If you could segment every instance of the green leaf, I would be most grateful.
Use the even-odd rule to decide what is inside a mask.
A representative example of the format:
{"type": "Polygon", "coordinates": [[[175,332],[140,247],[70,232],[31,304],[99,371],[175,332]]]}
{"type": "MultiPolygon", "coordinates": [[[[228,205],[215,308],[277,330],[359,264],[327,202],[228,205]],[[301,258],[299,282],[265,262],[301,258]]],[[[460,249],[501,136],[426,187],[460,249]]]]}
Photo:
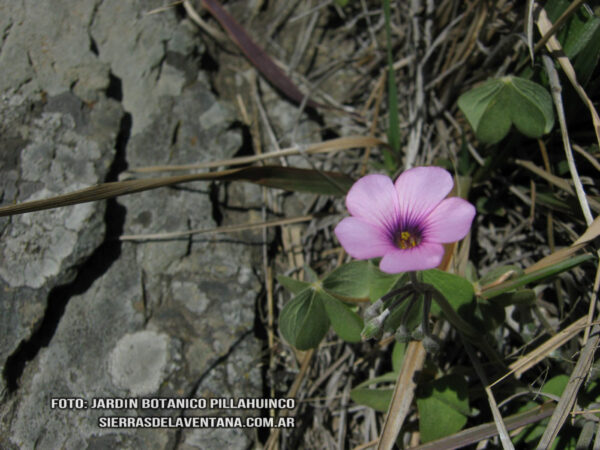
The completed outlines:
{"type": "Polygon", "coordinates": [[[582,47],[574,61],[573,65],[577,75],[578,80],[582,86],[586,86],[590,80],[598,63],[600,56],[600,18],[594,17],[586,24],[585,35],[580,42],[585,43],[582,47]]]}
{"type": "MultiPolygon", "coordinates": [[[[561,28],[557,35],[560,42],[566,55],[573,63],[579,83],[584,86],[588,83],[598,62],[600,54],[600,18],[583,6],[569,17],[566,23],[561,28]]],[[[560,0],[561,1],[549,0],[544,6],[548,14],[551,21],[554,22],[566,9],[571,2],[560,0]]]]}
{"type": "Polygon", "coordinates": [[[479,285],[482,286],[495,282],[501,278],[501,277],[505,277],[506,280],[512,277],[519,276],[523,274],[523,270],[519,266],[515,265],[506,265],[497,267],[489,271],[484,275],[483,275],[479,281],[479,285]]]}
{"type": "Polygon", "coordinates": [[[371,301],[375,301],[382,296],[390,291],[392,288],[404,274],[388,274],[380,271],[377,266],[370,261],[363,260],[361,261],[353,261],[343,265],[336,269],[324,278],[322,282],[323,288],[338,297],[353,299],[362,299],[368,297],[371,301]]]}
{"type": "Polygon", "coordinates": [[[309,266],[306,263],[303,267],[307,278],[309,282],[313,283],[317,283],[319,280],[317,273],[309,266]]]}
{"type": "Polygon", "coordinates": [[[538,270],[534,271],[504,282],[499,285],[489,289],[487,289],[481,293],[481,296],[486,299],[490,299],[499,295],[524,286],[530,283],[542,280],[570,269],[588,260],[594,259],[594,254],[584,254],[582,255],[574,256],[538,270]]]}
{"type": "Polygon", "coordinates": [[[385,412],[387,411],[394,389],[390,388],[370,388],[368,387],[380,383],[395,383],[397,378],[397,373],[389,372],[385,374],[365,381],[354,388],[350,394],[352,400],[357,403],[368,406],[378,411],[385,412]]]}
{"type": "Polygon", "coordinates": [[[541,86],[527,79],[512,76],[508,76],[500,79],[493,79],[461,95],[458,101],[458,105],[465,115],[479,139],[483,142],[491,144],[497,143],[507,135],[512,123],[522,133],[529,137],[537,138],[550,131],[554,123],[553,106],[550,94],[541,86]]]}
{"type": "Polygon", "coordinates": [[[527,289],[523,289],[514,292],[506,293],[494,297],[489,300],[490,304],[498,305],[504,308],[511,305],[531,305],[535,302],[536,298],[535,290],[527,289]]]}
{"type": "MultiPolygon", "coordinates": [[[[455,311],[461,314],[468,311],[472,311],[474,306],[474,292],[472,284],[468,281],[460,276],[456,275],[436,269],[422,271],[423,281],[432,285],[445,297],[455,311]]],[[[439,306],[434,302],[431,311],[435,314],[439,314],[440,310],[439,306]]]]}
{"type": "Polygon", "coordinates": [[[392,362],[393,372],[398,373],[401,369],[408,343],[395,342],[392,353],[392,362]]]}
{"type": "Polygon", "coordinates": [[[570,0],[549,0],[545,3],[544,8],[546,11],[551,22],[555,22],[557,20],[570,4],[570,0]]]}
{"type": "Polygon", "coordinates": [[[369,284],[369,297],[372,302],[374,302],[389,292],[394,288],[398,287],[404,284],[408,277],[406,273],[396,274],[388,274],[381,271],[379,269],[373,262],[369,261],[369,265],[368,265],[370,273],[369,284]]]}
{"type": "Polygon", "coordinates": [[[504,324],[506,319],[505,308],[494,303],[482,302],[477,303],[476,316],[481,322],[484,329],[489,332],[504,324]]]}
{"type": "Polygon", "coordinates": [[[316,290],[311,287],[300,292],[297,296],[284,306],[279,317],[280,329],[283,336],[290,344],[300,350],[304,350],[317,347],[327,332],[330,325],[325,308],[322,301],[316,294],[316,290]]]}
{"type": "Polygon", "coordinates": [[[538,138],[552,130],[554,123],[554,118],[552,98],[546,89],[540,85],[527,79],[518,77],[506,77],[508,82],[512,87],[510,108],[512,120],[518,130],[525,135],[532,138],[538,138]]]}
{"type": "Polygon", "coordinates": [[[583,15],[574,14],[571,19],[569,24],[566,28],[568,29],[568,33],[563,45],[563,49],[567,57],[572,60],[580,54],[584,48],[592,42],[597,31],[600,25],[600,18],[593,16],[588,16],[584,18],[583,15]]]}
{"type": "Polygon", "coordinates": [[[478,277],[477,276],[477,271],[475,265],[469,260],[466,265],[465,270],[465,277],[469,282],[474,283],[475,283],[478,277]]]}
{"type": "Polygon", "coordinates": [[[394,389],[353,389],[350,394],[351,399],[355,402],[372,408],[381,412],[386,412],[392,397],[394,389]]]}
{"type": "Polygon", "coordinates": [[[330,295],[325,291],[318,291],[317,295],[324,305],[326,312],[335,331],[339,337],[348,342],[361,342],[361,332],[364,326],[362,318],[341,302],[341,301],[330,295]]]}
{"type": "Polygon", "coordinates": [[[279,275],[275,278],[277,278],[278,282],[292,293],[292,294],[297,295],[303,290],[310,286],[310,283],[302,281],[289,277],[283,275],[279,275]]]}
{"type": "Polygon", "coordinates": [[[465,378],[459,375],[452,374],[438,379],[421,387],[417,401],[417,406],[419,413],[419,428],[422,442],[426,443],[450,435],[459,431],[465,426],[469,412],[468,387],[465,378]]]}
{"type": "Polygon", "coordinates": [[[380,383],[395,383],[397,379],[398,374],[395,372],[388,372],[384,374],[377,377],[372,378],[365,381],[356,386],[355,389],[363,388],[371,386],[380,383]]]}
{"type": "Polygon", "coordinates": [[[349,298],[364,298],[368,297],[369,291],[369,280],[371,276],[371,272],[368,261],[363,260],[361,261],[354,261],[344,264],[337,268],[324,278],[322,282],[323,288],[332,293],[339,296],[349,298]]]}
{"type": "MultiPolygon", "coordinates": [[[[547,418],[539,422],[532,424],[527,427],[520,433],[516,436],[514,441],[517,445],[522,442],[529,443],[537,442],[543,434],[550,419],[547,418]]],[[[569,378],[567,375],[562,374],[552,378],[545,383],[541,390],[543,393],[552,394],[556,396],[560,396],[564,390],[568,382],[569,378]]],[[[536,402],[528,402],[519,409],[519,411],[524,411],[532,408],[536,406],[536,402]]],[[[560,435],[554,442],[551,448],[568,448],[562,445],[558,445],[561,439],[560,435]]]]}
{"type": "Polygon", "coordinates": [[[547,381],[542,388],[541,391],[548,394],[552,394],[560,397],[567,385],[569,380],[569,376],[564,374],[560,374],[552,378],[547,381]]]}
{"type": "Polygon", "coordinates": [[[510,116],[507,112],[509,107],[506,103],[506,94],[502,95],[502,91],[507,89],[506,85],[500,80],[493,79],[461,95],[458,100],[458,106],[465,115],[471,126],[474,130],[477,136],[482,142],[491,143],[499,142],[509,131],[511,124],[510,116]]]}

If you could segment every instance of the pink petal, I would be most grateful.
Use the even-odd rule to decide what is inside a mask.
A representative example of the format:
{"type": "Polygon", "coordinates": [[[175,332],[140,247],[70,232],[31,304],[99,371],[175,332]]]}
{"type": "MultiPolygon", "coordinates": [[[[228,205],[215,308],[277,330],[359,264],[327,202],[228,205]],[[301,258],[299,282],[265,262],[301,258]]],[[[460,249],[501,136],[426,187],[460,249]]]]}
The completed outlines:
{"type": "Polygon", "coordinates": [[[342,220],[336,227],[334,231],[338,239],[348,254],[357,259],[367,259],[382,256],[395,248],[386,230],[366,222],[362,219],[349,217],[342,220]]]}
{"type": "Polygon", "coordinates": [[[454,242],[464,238],[469,231],[475,214],[475,207],[463,199],[457,197],[453,197],[444,200],[432,211],[424,222],[424,238],[427,242],[444,243],[454,242]]]}
{"type": "Polygon", "coordinates": [[[440,244],[427,242],[423,242],[417,246],[411,249],[403,250],[397,248],[385,254],[379,266],[382,271],[388,273],[397,273],[430,269],[436,267],[441,263],[444,252],[444,247],[440,244]]]}
{"type": "Polygon", "coordinates": [[[391,231],[395,229],[398,215],[398,198],[392,181],[389,177],[382,175],[367,175],[356,182],[349,191],[346,198],[346,205],[351,215],[378,226],[382,226],[391,231]]]}
{"type": "Polygon", "coordinates": [[[437,167],[415,167],[404,172],[399,176],[395,183],[395,188],[398,194],[400,206],[400,213],[407,224],[417,224],[429,214],[447,195],[451,191],[453,184],[453,179],[449,172],[444,169],[437,167]]]}

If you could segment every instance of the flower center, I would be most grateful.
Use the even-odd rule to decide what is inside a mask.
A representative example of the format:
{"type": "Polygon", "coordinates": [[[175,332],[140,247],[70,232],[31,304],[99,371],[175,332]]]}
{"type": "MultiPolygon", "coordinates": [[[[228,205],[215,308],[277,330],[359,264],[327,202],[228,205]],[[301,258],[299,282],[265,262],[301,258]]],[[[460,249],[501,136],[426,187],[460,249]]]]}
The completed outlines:
{"type": "Polygon", "coordinates": [[[413,248],[420,244],[421,240],[420,234],[414,231],[408,231],[400,231],[397,235],[395,241],[397,247],[401,249],[408,249],[413,248]]]}

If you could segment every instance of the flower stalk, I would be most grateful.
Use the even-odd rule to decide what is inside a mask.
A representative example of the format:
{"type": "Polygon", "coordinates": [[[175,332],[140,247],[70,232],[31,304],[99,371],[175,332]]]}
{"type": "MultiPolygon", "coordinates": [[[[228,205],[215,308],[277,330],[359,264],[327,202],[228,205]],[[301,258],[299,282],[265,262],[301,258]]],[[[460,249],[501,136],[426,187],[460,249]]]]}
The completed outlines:
{"type": "Polygon", "coordinates": [[[407,342],[412,339],[421,340],[428,351],[435,351],[439,346],[431,331],[429,324],[429,318],[432,301],[436,302],[442,311],[446,319],[470,342],[476,345],[487,355],[489,359],[504,365],[498,353],[482,338],[482,334],[456,313],[448,301],[433,285],[420,281],[416,272],[409,272],[410,282],[401,288],[394,290],[383,296],[369,308],[370,314],[374,314],[374,318],[368,321],[362,333],[364,340],[376,336],[383,331],[386,320],[396,308],[400,307],[403,302],[410,297],[409,303],[403,313],[400,325],[395,334],[397,340],[401,342],[407,342]],[[411,309],[421,296],[423,297],[423,314],[418,329],[410,333],[407,327],[408,320],[411,309]],[[381,311],[378,315],[375,311],[381,311]],[[386,302],[390,303],[386,307],[386,302]],[[382,312],[381,307],[385,307],[382,312]]]}

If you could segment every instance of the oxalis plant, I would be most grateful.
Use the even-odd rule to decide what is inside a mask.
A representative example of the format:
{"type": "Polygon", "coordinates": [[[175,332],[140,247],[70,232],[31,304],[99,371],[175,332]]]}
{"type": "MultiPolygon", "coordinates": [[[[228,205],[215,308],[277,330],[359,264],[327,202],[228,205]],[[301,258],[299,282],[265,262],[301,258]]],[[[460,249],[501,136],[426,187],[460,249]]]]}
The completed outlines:
{"type": "MultiPolygon", "coordinates": [[[[300,350],[316,347],[332,325],[339,336],[349,342],[381,337],[385,330],[394,333],[400,346],[394,353],[396,361],[401,357],[402,346],[412,339],[422,340],[428,351],[436,351],[439,345],[429,326],[430,311],[437,315],[441,313],[457,328],[466,339],[480,347],[485,354],[497,362],[501,360],[476,327],[473,284],[461,277],[435,269],[441,263],[445,253],[444,245],[464,238],[470,229],[475,213],[475,207],[460,197],[447,197],[453,187],[453,179],[449,172],[439,167],[416,167],[402,173],[395,182],[385,175],[368,175],[357,181],[347,194],[346,205],[351,216],[343,219],[335,228],[335,234],[346,252],[357,260],[341,266],[320,280],[308,269],[312,282],[303,282],[280,276],[279,281],[297,295],[283,309],[280,316],[280,329],[286,340],[300,350]],[[366,298],[373,302],[360,315],[357,308],[349,305],[366,298]],[[381,258],[378,267],[374,264],[374,258],[381,258]],[[462,317],[471,317],[471,323],[462,317]]],[[[395,373],[356,387],[352,393],[353,400],[384,411],[392,391],[366,389],[369,384],[381,381],[393,381],[395,373]]],[[[458,427],[464,426],[466,415],[462,415],[458,427]]]]}
{"type": "MultiPolygon", "coordinates": [[[[545,278],[573,267],[590,258],[589,254],[574,257],[527,274],[515,265],[497,267],[478,280],[474,277],[472,267],[464,277],[437,269],[449,249],[445,245],[461,240],[469,231],[475,215],[475,207],[461,197],[447,197],[455,184],[449,172],[439,167],[416,167],[403,172],[394,182],[386,175],[367,175],[356,182],[346,195],[346,205],[350,214],[335,227],[335,235],[346,252],[355,259],[339,267],[320,279],[309,267],[305,268],[309,281],[301,281],[281,275],[277,279],[295,295],[282,310],[279,319],[281,333],[288,342],[301,351],[317,347],[332,326],[342,340],[352,343],[370,339],[381,339],[384,333],[393,334],[396,340],[391,363],[394,371],[366,381],[354,387],[350,395],[354,401],[383,412],[387,410],[393,390],[389,388],[372,389],[374,385],[394,382],[398,375],[407,343],[412,340],[420,340],[428,352],[436,353],[440,346],[439,338],[430,330],[430,316],[446,319],[458,332],[467,345],[474,345],[492,363],[507,370],[493,343],[492,333],[505,319],[505,307],[511,305],[522,307],[533,304],[536,297],[533,290],[523,288],[525,284],[545,278]]],[[[470,414],[467,381],[463,375],[452,372],[420,385],[421,395],[417,400],[421,442],[431,441],[456,432],[464,427],[470,414]]],[[[551,379],[545,388],[557,390],[561,386],[551,379]]]]}
{"type": "MultiPolygon", "coordinates": [[[[450,243],[463,238],[468,232],[475,214],[475,208],[465,200],[456,197],[444,199],[453,187],[452,176],[444,169],[436,167],[418,167],[403,172],[394,183],[389,177],[382,175],[367,175],[353,185],[346,198],[346,204],[351,216],[342,220],[335,229],[335,234],[346,251],[355,259],[364,260],[381,257],[379,269],[367,262],[354,262],[342,266],[320,281],[315,279],[312,283],[305,283],[279,276],[280,282],[299,295],[283,309],[280,318],[280,327],[285,338],[298,349],[306,349],[316,346],[327,332],[330,323],[342,338],[354,343],[362,337],[373,337],[384,329],[386,323],[394,323],[395,314],[408,298],[407,307],[401,313],[400,332],[405,332],[411,311],[419,299],[423,299],[426,313],[434,298],[442,309],[452,310],[444,296],[434,285],[416,272],[434,268],[441,263],[444,252],[444,243],[450,243]],[[378,299],[366,312],[367,324],[342,301],[366,297],[378,299]],[[405,282],[406,274],[410,275],[410,283],[405,282]]],[[[456,323],[468,334],[473,334],[469,326],[454,314],[456,323]]],[[[422,320],[422,333],[430,338],[427,320],[422,320]]]]}
{"type": "MultiPolygon", "coordinates": [[[[278,281],[295,295],[281,311],[279,322],[282,336],[299,351],[317,348],[331,326],[340,338],[351,343],[394,336],[396,342],[391,355],[391,371],[357,384],[351,392],[352,401],[386,412],[394,390],[389,386],[398,380],[408,342],[420,340],[428,353],[434,354],[441,348],[440,331],[445,319],[460,337],[456,344],[477,348],[485,359],[503,373],[510,373],[501,355],[503,324],[507,318],[505,308],[511,306],[525,312],[536,303],[536,293],[525,286],[567,270],[593,258],[590,254],[571,256],[597,234],[590,229],[564,254],[526,271],[516,265],[499,266],[478,278],[474,267],[468,262],[462,276],[437,269],[451,256],[453,246],[447,245],[461,240],[468,234],[475,215],[475,207],[460,197],[447,197],[454,185],[452,174],[440,167],[418,167],[403,171],[395,181],[384,175],[368,175],[358,180],[347,193],[346,204],[349,214],[335,228],[336,239],[354,260],[321,277],[305,266],[306,282],[279,275],[278,281]],[[436,322],[435,332],[431,328],[432,318],[436,322]]],[[[459,96],[457,104],[481,145],[493,146],[505,139],[512,129],[529,139],[540,139],[554,128],[553,99],[546,87],[531,80],[532,72],[528,71],[487,80],[459,96]]],[[[470,392],[464,367],[441,367],[437,370],[431,361],[419,378],[416,399],[421,444],[458,433],[477,412],[469,403],[470,392]]],[[[395,155],[400,151],[393,59],[388,45],[389,148],[383,152],[384,164],[373,165],[392,174],[398,169],[395,155]]],[[[534,425],[543,418],[537,403],[529,402],[514,415],[501,418],[513,429],[529,424],[514,440],[520,445],[534,443],[544,432],[544,425],[534,425]]],[[[496,156],[486,156],[478,175],[468,156],[465,141],[455,172],[474,179],[488,173],[496,156]]],[[[540,390],[544,395],[560,397],[570,377],[560,373],[544,381],[540,390]]],[[[599,386],[593,381],[585,390],[588,395],[599,386]]],[[[448,448],[432,442],[428,448],[448,448]]],[[[488,384],[481,372],[477,372],[483,384],[488,384]]],[[[509,439],[501,445],[511,448],[509,439]]],[[[389,10],[385,20],[389,29],[389,10]]],[[[384,10],[390,2],[384,1],[384,10]]]]}

